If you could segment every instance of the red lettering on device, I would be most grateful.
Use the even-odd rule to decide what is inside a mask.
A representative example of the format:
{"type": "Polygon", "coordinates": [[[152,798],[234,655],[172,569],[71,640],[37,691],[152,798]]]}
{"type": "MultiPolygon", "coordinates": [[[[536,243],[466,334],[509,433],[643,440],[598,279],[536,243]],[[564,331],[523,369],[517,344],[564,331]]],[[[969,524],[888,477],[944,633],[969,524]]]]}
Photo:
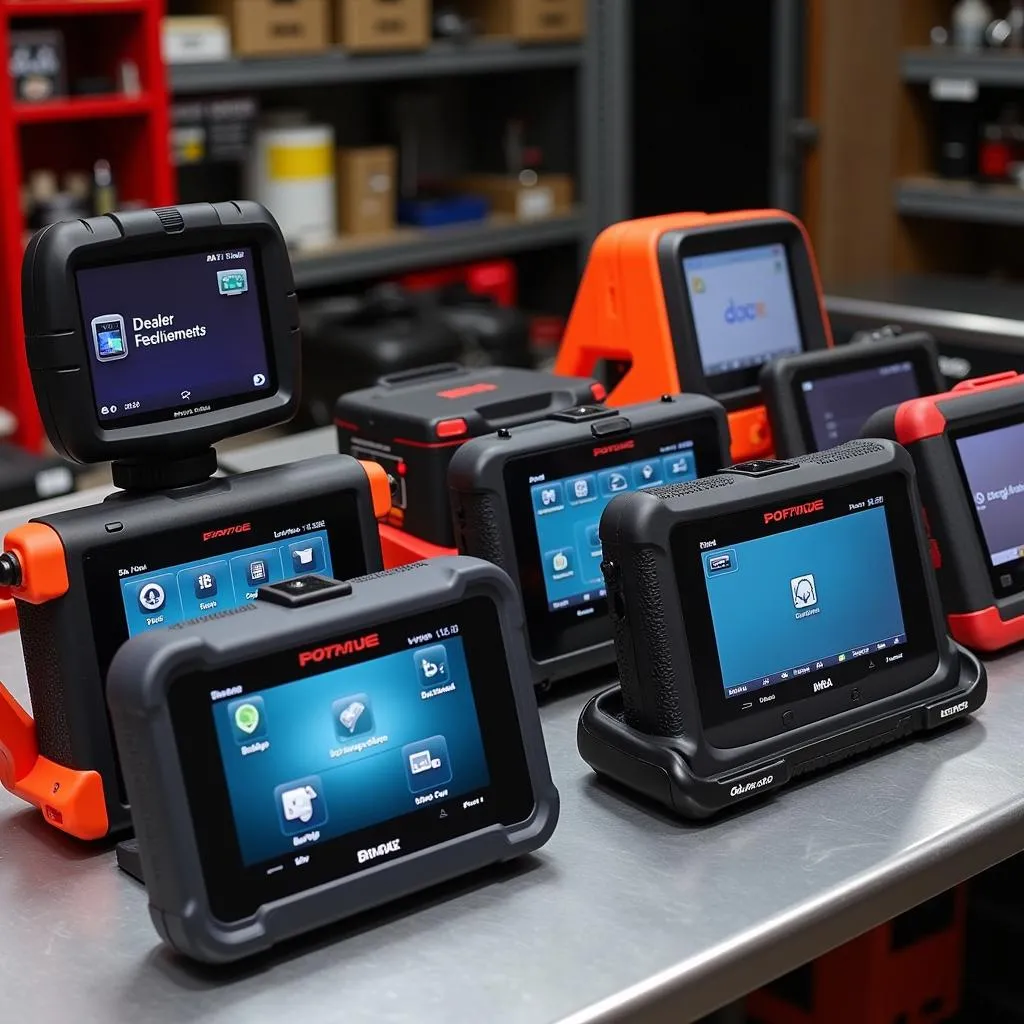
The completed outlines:
{"type": "Polygon", "coordinates": [[[211,540],[238,534],[250,532],[252,528],[250,522],[247,522],[215,530],[204,532],[202,538],[203,542],[211,540]]]}
{"type": "Polygon", "coordinates": [[[809,514],[823,510],[824,506],[824,500],[820,498],[803,504],[782,508],[763,514],[765,524],[783,521],[789,518],[809,514]]]}
{"type": "Polygon", "coordinates": [[[491,383],[481,382],[474,384],[450,389],[438,392],[436,396],[446,399],[456,399],[476,394],[492,391],[498,389],[498,385],[491,383]]]}
{"type": "Polygon", "coordinates": [[[593,456],[598,457],[608,454],[633,449],[636,444],[635,438],[629,440],[603,446],[593,448],[593,456]]]}
{"type": "Polygon", "coordinates": [[[301,652],[298,657],[299,665],[303,667],[310,663],[318,663],[340,657],[344,657],[362,651],[378,647],[380,642],[379,633],[374,633],[301,652]]]}

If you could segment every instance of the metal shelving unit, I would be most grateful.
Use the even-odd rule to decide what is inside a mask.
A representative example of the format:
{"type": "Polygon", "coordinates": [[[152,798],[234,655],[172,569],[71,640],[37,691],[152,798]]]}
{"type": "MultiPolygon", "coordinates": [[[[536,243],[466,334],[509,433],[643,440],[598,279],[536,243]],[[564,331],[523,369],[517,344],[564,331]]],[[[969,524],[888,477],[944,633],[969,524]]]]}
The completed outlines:
{"type": "Polygon", "coordinates": [[[1024,225],[1024,190],[1013,185],[987,184],[922,177],[902,179],[895,184],[894,198],[897,211],[904,216],[1007,225],[1024,225]]]}
{"type": "Polygon", "coordinates": [[[585,222],[581,211],[570,215],[553,217],[531,222],[520,222],[510,217],[493,216],[481,222],[437,229],[399,229],[382,242],[371,239],[340,239],[335,247],[313,252],[294,254],[292,258],[296,287],[307,288],[396,273],[437,264],[455,263],[498,255],[505,255],[562,244],[580,243],[584,238],[585,222]]]}
{"type": "Polygon", "coordinates": [[[169,69],[169,87],[175,95],[195,94],[213,91],[256,90],[317,85],[470,75],[577,67],[583,60],[583,45],[520,46],[506,41],[475,40],[466,44],[438,43],[421,52],[374,55],[353,55],[337,49],[299,57],[237,59],[221,62],[170,65],[169,69]]]}
{"type": "Polygon", "coordinates": [[[979,86],[1002,87],[1024,87],[1024,54],[995,51],[985,51],[977,53],[965,53],[951,49],[929,48],[905,50],[901,57],[900,68],[902,80],[909,83],[930,83],[935,79],[968,80],[979,86]]]}

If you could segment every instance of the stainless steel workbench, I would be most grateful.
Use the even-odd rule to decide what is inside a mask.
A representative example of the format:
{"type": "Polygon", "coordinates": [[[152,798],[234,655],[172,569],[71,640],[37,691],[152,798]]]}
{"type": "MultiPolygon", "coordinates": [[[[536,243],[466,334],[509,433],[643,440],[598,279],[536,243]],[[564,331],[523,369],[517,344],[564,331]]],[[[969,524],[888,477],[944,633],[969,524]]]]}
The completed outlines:
{"type": "MultiPolygon", "coordinates": [[[[110,849],[90,849],[52,832],[35,813],[0,790],[0,1019],[108,1024],[119,1021],[267,1024],[278,1021],[407,1024],[536,1024],[634,1019],[681,1022],[692,1019],[1024,848],[1024,652],[989,661],[990,699],[974,721],[820,775],[711,825],[684,826],[599,784],[575,751],[577,713],[593,688],[560,691],[541,709],[554,776],[562,797],[561,821],[549,846],[517,865],[484,873],[290,945],[245,967],[221,972],[192,968],[162,950],[148,919],[144,890],[117,870],[110,849]]],[[[0,677],[22,698],[26,689],[17,636],[0,637],[0,677]]],[[[324,446],[319,437],[282,443],[266,458],[256,451],[245,462],[273,461],[324,446]]],[[[25,512],[0,516],[0,529],[22,520],[25,512]]]]}

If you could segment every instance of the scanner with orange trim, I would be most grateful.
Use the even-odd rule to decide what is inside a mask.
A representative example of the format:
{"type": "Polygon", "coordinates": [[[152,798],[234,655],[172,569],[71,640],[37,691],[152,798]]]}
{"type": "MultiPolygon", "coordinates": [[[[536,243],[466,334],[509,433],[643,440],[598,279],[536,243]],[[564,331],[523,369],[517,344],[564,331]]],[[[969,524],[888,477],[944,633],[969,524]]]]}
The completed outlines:
{"type": "Polygon", "coordinates": [[[0,598],[14,597],[33,716],[0,686],[0,780],[7,789],[41,809],[47,822],[81,839],[95,839],[125,831],[132,825],[105,698],[106,673],[114,654],[129,637],[221,614],[255,600],[260,586],[311,573],[350,578],[383,568],[376,521],[390,510],[390,482],[381,466],[334,454],[225,478],[216,477],[215,440],[291,418],[298,404],[299,339],[294,289],[285,243],[270,215],[256,204],[237,203],[149,210],[57,224],[36,235],[26,253],[23,278],[25,333],[33,384],[51,442],[79,463],[111,458],[116,492],[99,504],[39,517],[7,533],[0,558],[0,598]]]}
{"type": "Polygon", "coordinates": [[[607,228],[594,243],[554,369],[559,374],[607,376],[610,388],[609,403],[618,406],[654,400],[664,393],[701,392],[717,398],[728,409],[733,460],[741,461],[771,454],[773,440],[757,380],[761,366],[774,357],[830,347],[831,337],[813,251],[803,225],[790,214],[775,209],[716,214],[682,213],[623,222],[607,228]]]}
{"type": "Polygon", "coordinates": [[[877,412],[866,424],[861,435],[893,438],[905,447],[913,459],[925,512],[931,553],[951,634],[962,644],[983,651],[995,651],[1024,640],[1024,376],[1011,371],[962,382],[948,392],[909,400],[877,412]]]}

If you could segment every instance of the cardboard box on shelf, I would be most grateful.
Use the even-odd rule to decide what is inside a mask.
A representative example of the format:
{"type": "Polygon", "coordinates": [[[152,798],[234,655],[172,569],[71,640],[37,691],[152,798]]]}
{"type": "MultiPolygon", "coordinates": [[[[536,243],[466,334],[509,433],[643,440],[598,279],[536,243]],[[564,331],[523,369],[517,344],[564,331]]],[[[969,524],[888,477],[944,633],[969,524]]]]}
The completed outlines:
{"type": "Polygon", "coordinates": [[[253,56],[299,54],[321,51],[329,45],[329,0],[199,0],[199,7],[203,13],[223,15],[231,24],[233,52],[236,56],[253,56]]]}
{"type": "Polygon", "coordinates": [[[577,40],[585,34],[585,0],[459,0],[459,10],[476,21],[478,30],[484,34],[511,37],[522,42],[549,42],[577,40]]]}
{"type": "Polygon", "coordinates": [[[490,200],[492,211],[511,215],[520,220],[535,220],[570,212],[572,207],[574,190],[573,180],[569,175],[540,173],[535,184],[523,185],[518,176],[502,174],[480,174],[460,177],[454,185],[461,190],[484,196],[490,200]]]}
{"type": "Polygon", "coordinates": [[[229,24],[223,16],[208,15],[204,16],[166,16],[161,21],[161,45],[164,62],[168,64],[179,63],[190,63],[228,60],[231,54],[231,40],[229,24]]]}
{"type": "Polygon", "coordinates": [[[428,46],[431,38],[430,19],[430,0],[335,0],[335,41],[347,49],[356,52],[380,52],[423,49],[428,46]]]}
{"type": "Polygon", "coordinates": [[[397,155],[394,147],[374,147],[370,148],[342,148],[337,151],[337,174],[339,229],[345,235],[377,235],[393,230],[396,219],[396,181],[397,155]]]}

